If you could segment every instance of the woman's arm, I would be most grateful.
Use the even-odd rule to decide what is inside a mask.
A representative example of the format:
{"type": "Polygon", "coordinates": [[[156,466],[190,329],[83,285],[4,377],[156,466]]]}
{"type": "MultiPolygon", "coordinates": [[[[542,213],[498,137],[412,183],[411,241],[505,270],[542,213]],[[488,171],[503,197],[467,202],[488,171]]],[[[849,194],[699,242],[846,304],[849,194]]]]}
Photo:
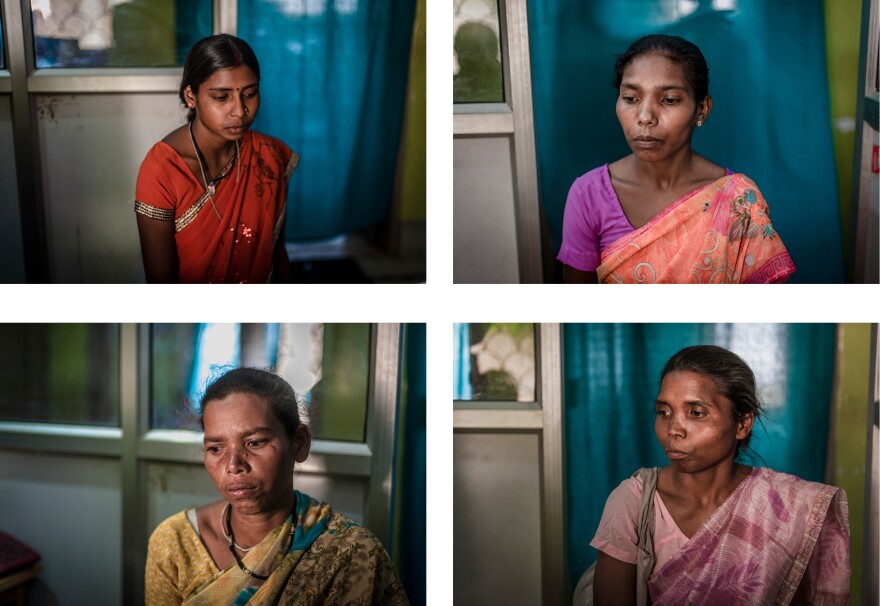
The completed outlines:
{"type": "Polygon", "coordinates": [[[637,566],[619,560],[599,551],[594,577],[593,590],[593,597],[595,606],[612,605],[635,605],[637,600],[636,591],[637,566]]]}
{"type": "Polygon", "coordinates": [[[163,221],[151,218],[138,213],[137,221],[143,261],[147,282],[152,283],[173,283],[178,281],[178,260],[173,221],[163,221]]]}
{"type": "Polygon", "coordinates": [[[563,279],[564,283],[581,283],[598,284],[598,273],[595,271],[592,272],[579,270],[568,265],[563,264],[563,279]]]}

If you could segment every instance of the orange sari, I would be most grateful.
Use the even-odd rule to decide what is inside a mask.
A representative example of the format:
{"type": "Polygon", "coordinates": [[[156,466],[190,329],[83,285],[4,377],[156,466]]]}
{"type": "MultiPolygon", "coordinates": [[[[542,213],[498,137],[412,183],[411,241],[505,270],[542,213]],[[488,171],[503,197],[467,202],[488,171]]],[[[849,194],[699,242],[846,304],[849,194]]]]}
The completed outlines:
{"type": "Polygon", "coordinates": [[[202,181],[195,176],[178,153],[162,141],[151,148],[142,164],[137,180],[135,212],[157,220],[174,222],[178,257],[179,281],[185,283],[218,283],[267,282],[271,280],[274,249],[284,223],[286,203],[286,185],[300,158],[279,140],[250,130],[241,141],[239,156],[228,168],[228,173],[217,185],[213,205],[202,181]]]}
{"type": "Polygon", "coordinates": [[[599,281],[607,283],[782,283],[796,270],[792,260],[770,221],[769,209],[754,182],[741,173],[722,177],[713,183],[697,189],[674,202],[641,228],[617,240],[602,252],[601,264],[597,270],[599,281]]]}

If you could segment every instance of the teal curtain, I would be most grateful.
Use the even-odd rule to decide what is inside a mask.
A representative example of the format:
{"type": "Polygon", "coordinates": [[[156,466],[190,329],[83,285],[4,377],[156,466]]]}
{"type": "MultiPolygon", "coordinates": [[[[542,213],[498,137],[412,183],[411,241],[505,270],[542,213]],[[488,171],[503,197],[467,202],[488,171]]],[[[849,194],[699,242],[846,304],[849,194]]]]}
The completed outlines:
{"type": "Polygon", "coordinates": [[[416,6],[416,0],[333,0],[290,2],[250,0],[238,2],[238,34],[253,47],[261,66],[261,109],[255,124],[256,130],[279,138],[303,156],[288,192],[286,238],[293,241],[330,237],[376,225],[387,215],[393,187],[403,116],[410,47],[416,6]]]}
{"type": "Polygon", "coordinates": [[[653,403],[659,388],[659,374],[669,357],[683,347],[699,344],[715,344],[727,348],[741,356],[755,372],[760,395],[766,409],[762,422],[757,424],[750,447],[757,455],[743,462],[790,473],[811,481],[823,481],[827,449],[836,341],[835,325],[808,324],[804,325],[590,324],[564,326],[564,412],[567,500],[567,544],[572,585],[595,560],[597,551],[589,546],[599,522],[607,496],[622,481],[642,466],[666,466],[668,462],[656,439],[653,427],[653,403]]]}
{"type": "Polygon", "coordinates": [[[715,103],[707,124],[695,133],[693,148],[715,162],[753,178],[770,204],[773,222],[791,254],[797,269],[790,282],[834,283],[843,281],[843,261],[826,66],[823,7],[822,1],[783,0],[768,2],[761,0],[688,1],[648,0],[546,0],[528,3],[534,109],[541,198],[555,253],[560,246],[563,211],[568,190],[574,179],[593,168],[630,154],[615,114],[616,91],[611,86],[613,59],[643,34],[664,33],[682,36],[699,46],[710,66],[710,92],[715,103]]]}
{"type": "Polygon", "coordinates": [[[397,452],[399,480],[396,484],[400,493],[400,525],[392,524],[393,532],[400,535],[393,542],[399,552],[392,554],[398,565],[399,576],[411,602],[415,606],[426,604],[426,514],[425,510],[426,496],[426,324],[407,324],[405,328],[405,371],[406,391],[405,412],[401,417],[397,452]]]}

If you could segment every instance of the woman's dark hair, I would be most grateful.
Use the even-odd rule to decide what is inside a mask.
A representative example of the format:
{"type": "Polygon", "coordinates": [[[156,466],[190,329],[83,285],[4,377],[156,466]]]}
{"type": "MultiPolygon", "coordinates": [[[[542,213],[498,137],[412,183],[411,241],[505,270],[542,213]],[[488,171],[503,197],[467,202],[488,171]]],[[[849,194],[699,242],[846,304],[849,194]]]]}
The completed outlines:
{"type": "Polygon", "coordinates": [[[257,396],[265,400],[276,417],[283,425],[288,435],[292,437],[296,429],[301,423],[299,412],[299,401],[295,392],[288,382],[274,373],[260,369],[243,367],[230,370],[209,384],[200,402],[199,421],[204,432],[204,409],[212,401],[223,399],[231,395],[244,393],[257,396]]]}
{"type": "MultiPolygon", "coordinates": [[[[219,34],[204,38],[196,43],[189,52],[184,63],[182,80],[179,89],[179,95],[181,102],[185,105],[184,91],[188,85],[195,94],[201,84],[219,70],[247,65],[259,80],[260,74],[259,63],[253,50],[244,40],[228,34],[219,34]]],[[[195,109],[190,109],[187,116],[189,122],[195,118],[195,109]]]]}
{"type": "MultiPolygon", "coordinates": [[[[762,405],[758,396],[754,373],[744,360],[737,355],[721,347],[710,345],[699,345],[685,348],[673,355],[666,363],[661,373],[661,382],[670,372],[690,371],[711,379],[716,385],[720,394],[732,402],[734,420],[739,421],[746,413],[753,413],[757,422],[763,411],[762,405]]],[[[743,450],[748,448],[755,425],[745,439],[738,441],[736,454],[738,458],[743,450]]]]}
{"type": "Polygon", "coordinates": [[[615,64],[615,75],[613,83],[614,88],[619,90],[626,67],[638,56],[652,52],[659,53],[682,66],[686,79],[693,89],[697,104],[708,96],[709,78],[709,69],[704,57],[697,46],[681,37],[663,34],[654,34],[645,36],[635,41],[624,54],[617,56],[615,64]]]}

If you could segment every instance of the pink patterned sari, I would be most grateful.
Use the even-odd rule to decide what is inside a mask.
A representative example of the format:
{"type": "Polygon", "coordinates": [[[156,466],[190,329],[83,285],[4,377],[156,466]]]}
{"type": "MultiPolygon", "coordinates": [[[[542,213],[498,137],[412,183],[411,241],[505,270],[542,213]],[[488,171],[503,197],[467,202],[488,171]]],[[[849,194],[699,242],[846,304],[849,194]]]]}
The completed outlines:
{"type": "Polygon", "coordinates": [[[805,597],[810,604],[844,605],[848,603],[850,576],[848,511],[845,493],[840,488],[812,482],[764,468],[755,468],[750,475],[675,556],[654,573],[648,583],[652,606],[679,606],[687,604],[727,605],[746,604],[789,604],[801,584],[805,581],[805,597]]]}
{"type": "Polygon", "coordinates": [[[770,222],[769,209],[755,184],[743,174],[724,176],[713,183],[694,190],[668,206],[644,226],[614,242],[602,252],[601,263],[597,270],[599,283],[783,283],[795,270],[791,257],[770,222]]]}

